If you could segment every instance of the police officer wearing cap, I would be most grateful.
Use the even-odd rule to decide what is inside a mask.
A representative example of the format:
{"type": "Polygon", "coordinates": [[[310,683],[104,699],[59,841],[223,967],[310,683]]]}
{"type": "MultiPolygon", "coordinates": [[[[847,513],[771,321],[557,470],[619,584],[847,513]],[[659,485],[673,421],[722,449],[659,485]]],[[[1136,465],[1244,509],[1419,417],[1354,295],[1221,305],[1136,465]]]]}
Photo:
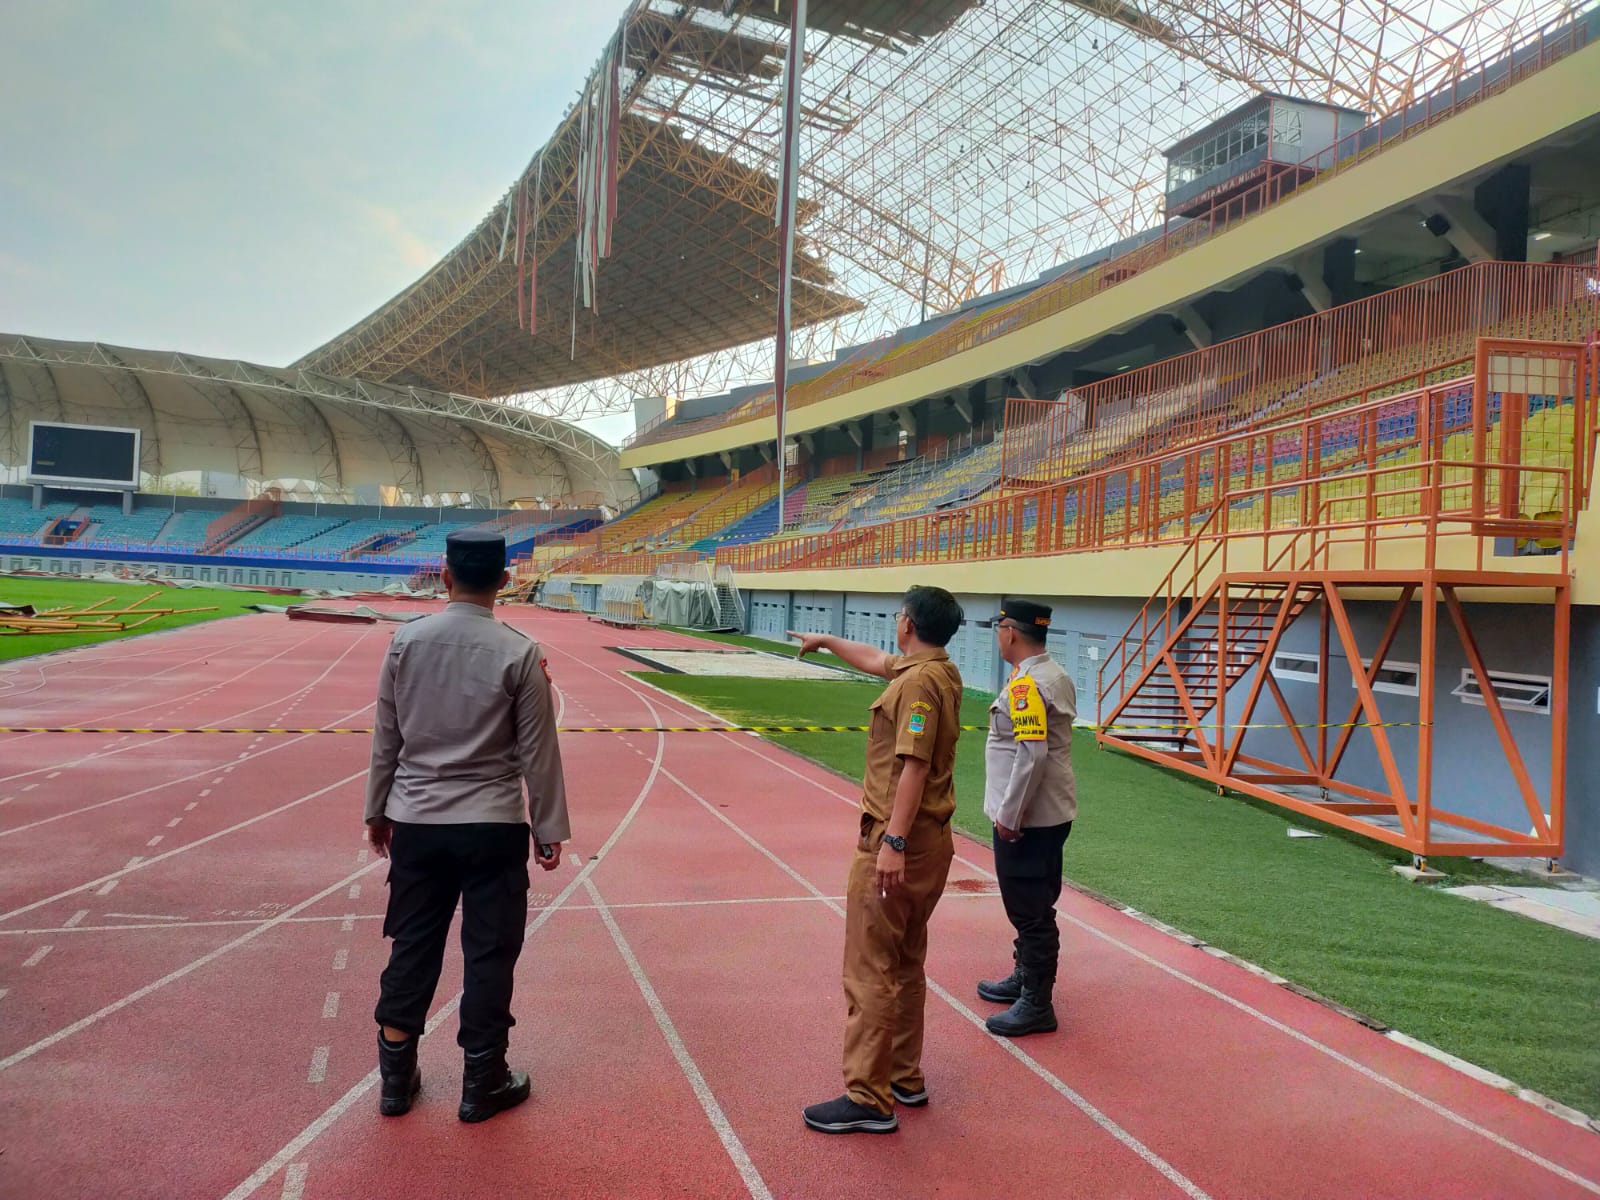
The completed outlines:
{"type": "Polygon", "coordinates": [[[381,670],[365,812],[368,838],[379,855],[390,858],[389,894],[383,934],[394,940],[376,1008],[382,1113],[394,1117],[408,1112],[421,1086],[416,1050],[436,988],[455,907],[461,904],[464,977],[458,1040],[465,1057],[460,1120],[479,1122],[524,1101],[531,1091],[528,1076],[507,1064],[514,968],[521,951],[526,921],[531,834],[542,869],[558,867],[570,828],[548,668],[538,644],[494,618],[495,597],[508,580],[504,536],[477,529],[449,534],[442,580],[450,599],[443,611],[404,625],[395,632],[381,670]]]}
{"type": "Polygon", "coordinates": [[[1074,680],[1044,649],[1052,608],[1026,600],[1007,600],[1002,606],[996,628],[999,651],[1011,670],[1007,683],[991,706],[985,753],[985,813],[993,823],[995,867],[1004,909],[1015,931],[1013,969],[1007,979],[979,982],[977,992],[983,1000],[1011,1005],[1006,1011],[989,1017],[985,1025],[993,1034],[1012,1037],[1057,1029],[1052,997],[1061,943],[1054,910],[1062,888],[1063,849],[1076,815],[1075,784],[1070,759],[1072,729],[1077,710],[1074,680]]]}

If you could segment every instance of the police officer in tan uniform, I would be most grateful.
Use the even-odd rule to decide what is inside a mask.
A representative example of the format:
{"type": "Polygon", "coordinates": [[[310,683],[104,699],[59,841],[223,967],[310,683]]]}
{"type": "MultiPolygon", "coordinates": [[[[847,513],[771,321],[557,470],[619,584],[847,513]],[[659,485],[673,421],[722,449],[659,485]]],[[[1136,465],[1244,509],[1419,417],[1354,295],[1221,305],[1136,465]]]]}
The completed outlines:
{"type": "Polygon", "coordinates": [[[800,655],[828,649],[856,669],[891,681],[871,709],[857,846],[848,882],[843,980],[847,1009],[844,1055],[845,1095],[804,1109],[805,1125],[826,1133],[889,1133],[899,1128],[893,1105],[923,1106],[928,1099],[922,1068],[927,923],[943,892],[954,851],[950,823],[955,807],[952,778],[962,692],[961,677],[944,648],[960,627],[963,612],[952,595],[940,588],[914,587],[907,592],[896,619],[898,655],[829,635],[789,634],[802,642],[800,655]]]}
{"type": "Polygon", "coordinates": [[[461,904],[464,975],[458,1042],[465,1054],[460,1120],[478,1122],[528,1099],[529,1077],[506,1064],[514,969],[523,944],[529,884],[530,837],[545,871],[558,867],[570,827],[549,674],[540,646],[494,617],[495,596],[508,580],[504,536],[476,529],[449,534],[442,578],[451,600],[443,611],[397,629],[385,658],[380,678],[365,814],[369,839],[379,855],[390,858],[389,894],[383,934],[394,940],[376,1008],[381,1086],[380,1113],[397,1117],[409,1110],[421,1085],[416,1050],[438,982],[454,910],[461,904]]]}
{"type": "Polygon", "coordinates": [[[1052,997],[1061,943],[1054,910],[1062,888],[1063,849],[1076,815],[1075,783],[1070,758],[1072,730],[1077,711],[1074,680],[1046,652],[1045,645],[1052,609],[1023,599],[1003,603],[996,628],[1000,654],[1013,670],[991,709],[985,752],[985,813],[992,822],[995,865],[1004,909],[1015,931],[1013,972],[1004,980],[979,982],[977,992],[984,1000],[1011,1005],[1007,1011],[990,1016],[985,1025],[993,1034],[1014,1037],[1057,1029],[1052,997]]]}

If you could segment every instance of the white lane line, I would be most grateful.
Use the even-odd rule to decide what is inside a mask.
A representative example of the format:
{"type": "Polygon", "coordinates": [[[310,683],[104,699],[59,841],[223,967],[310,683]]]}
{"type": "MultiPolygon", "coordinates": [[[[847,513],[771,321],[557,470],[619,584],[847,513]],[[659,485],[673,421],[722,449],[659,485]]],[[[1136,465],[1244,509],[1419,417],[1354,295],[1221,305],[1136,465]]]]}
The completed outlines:
{"type": "Polygon", "coordinates": [[[339,991],[331,991],[326,994],[322,1015],[323,1019],[333,1019],[337,1017],[339,1007],[340,995],[339,991]]]}
{"type": "Polygon", "coordinates": [[[200,798],[204,798],[209,797],[212,793],[212,788],[204,788],[199,793],[200,798]]]}
{"type": "Polygon", "coordinates": [[[356,918],[354,914],[349,914],[341,919],[340,932],[351,932],[354,928],[354,923],[356,918]]]}
{"type": "MultiPolygon", "coordinates": [[[[149,709],[164,706],[182,705],[185,697],[175,696],[155,700],[111,711],[102,711],[92,716],[78,719],[75,724],[89,726],[105,724],[113,719],[149,709]]],[[[141,683],[149,681],[204,661],[231,647],[225,645],[211,645],[207,643],[201,651],[193,656],[141,678],[141,683]]],[[[259,661],[230,677],[223,682],[230,685],[261,668],[306,645],[314,639],[317,634],[311,634],[268,658],[259,661]]],[[[146,657],[175,647],[164,646],[156,650],[117,654],[117,662],[123,662],[132,659],[146,657]]],[[[190,700],[216,692],[220,685],[215,685],[189,697],[190,700]]],[[[71,680],[78,681],[92,678],[92,672],[86,671],[71,676],[71,680]]],[[[242,716],[276,701],[269,701],[232,715],[242,716]]],[[[79,765],[96,757],[92,754],[64,765],[68,767],[79,765]]],[[[122,735],[107,745],[108,749],[127,741],[129,735],[122,735]]],[[[47,681],[41,669],[39,684],[28,691],[35,691],[46,686],[47,681]]],[[[36,712],[51,703],[47,701],[43,704],[33,706],[25,711],[36,712]]],[[[45,768],[40,768],[34,771],[23,772],[7,778],[18,778],[23,775],[34,774],[45,768]]],[[[98,665],[98,660],[91,660],[90,666],[98,665]]],[[[24,735],[32,738],[44,735],[24,735]]],[[[146,636],[157,637],[163,636],[159,634],[146,636]]],[[[324,678],[333,668],[318,679],[324,678]]],[[[46,722],[42,721],[37,722],[29,721],[29,724],[46,722]]],[[[336,659],[334,666],[339,665],[336,659]]],[[[284,695],[296,694],[291,692],[284,695]]]]}
{"type": "Polygon", "coordinates": [[[0,1000],[3,1000],[8,993],[9,989],[5,988],[0,988],[0,1000]]]}
{"type": "Polygon", "coordinates": [[[327,1074],[330,1052],[330,1047],[323,1046],[316,1048],[313,1052],[307,1076],[308,1083],[319,1084],[324,1082],[327,1074]]]}
{"type": "Polygon", "coordinates": [[[284,1184],[280,1200],[303,1200],[308,1164],[304,1162],[291,1163],[285,1174],[284,1184]]]}
{"type": "MultiPolygon", "coordinates": [[[[21,825],[0,830],[0,839],[59,821],[170,788],[198,777],[214,767],[208,767],[188,775],[150,785],[146,787],[78,808],[66,811],[21,825]]],[[[316,735],[302,735],[261,751],[255,757],[259,759],[316,735]]],[[[358,715],[362,710],[346,715],[345,720],[358,715]]]]}
{"type": "Polygon", "coordinates": [[[1228,994],[1119,940],[1088,923],[1062,912],[1063,919],[1096,937],[1118,947],[1147,964],[1242,1012],[1257,1018],[1276,1031],[1352,1070],[1369,1080],[1410,1100],[1458,1127],[1481,1136],[1497,1146],[1595,1195],[1600,1195],[1600,1183],[1573,1172],[1426,1096],[1383,1075],[1373,1068],[1228,994]]]}
{"type": "Polygon", "coordinates": [[[143,986],[81,1019],[23,1048],[0,1060],[1,1072],[64,1040],[133,1004],[147,996],[205,966],[278,926],[348,885],[359,871],[286,910],[281,914],[260,924],[187,964],[143,986]]]}
{"type": "MultiPolygon", "coordinates": [[[[1108,1134],[1123,1145],[1193,1200],[1210,1200],[1208,1194],[1171,1164],[1009,1039],[993,1038],[994,1043],[1010,1054],[1108,1134]]],[[[847,915],[843,906],[828,898],[803,875],[669,771],[663,771],[664,775],[749,845],[782,870],[842,919],[847,915]]],[[[930,977],[926,980],[928,988],[970,1021],[982,1029],[984,1020],[930,977]]]]}
{"type": "Polygon", "coordinates": [[[23,968],[30,968],[39,964],[51,951],[54,946],[47,944],[40,947],[21,964],[23,968]]]}
{"type": "Polygon", "coordinates": [[[46,775],[46,780],[53,780],[57,778],[61,775],[61,771],[54,771],[46,775]]]}
{"type": "MultiPolygon", "coordinates": [[[[187,918],[180,916],[170,915],[109,912],[104,915],[108,918],[128,919],[175,923],[187,923],[187,918]]],[[[259,922],[245,920],[239,923],[243,924],[254,924],[259,922]]]]}
{"type": "MultiPolygon", "coordinates": [[[[1208,1194],[1153,1150],[1069,1087],[1053,1073],[1009,1039],[995,1039],[1011,1054],[1109,1134],[1193,1200],[1210,1200],[1208,1194]]],[[[663,774],[752,847],[772,862],[842,919],[846,916],[844,908],[830,899],[807,878],[758,841],[717,807],[707,801],[668,770],[663,769],[663,774]]],[[[969,1019],[982,1020],[929,978],[928,986],[969,1019]]],[[[624,683],[625,687],[642,701],[657,725],[662,723],[661,715],[649,698],[624,683]]]]}
{"type": "Polygon", "coordinates": [[[166,826],[168,828],[174,828],[181,824],[183,817],[177,817],[169,821],[166,826]]]}
{"type": "MultiPolygon", "coordinates": [[[[1429,1111],[1590,1192],[1600,1196],[1600,1183],[1587,1179],[1477,1123],[1434,1100],[1398,1082],[1243,1001],[1136,948],[1130,944],[1062,910],[1059,915],[1064,920],[1103,941],[1251,1017],[1344,1065],[1370,1080],[1417,1103],[1429,1111]]],[[[756,756],[820,790],[855,807],[859,801],[833,789],[754,747],[757,736],[714,735],[744,747],[756,756]]],[[[957,854],[956,860],[984,878],[995,882],[995,873],[957,854]]],[[[679,702],[721,720],[720,716],[688,701],[679,702]]],[[[652,684],[636,681],[659,692],[652,684]]],[[[722,817],[720,809],[713,814],[722,817]]]]}
{"type": "MultiPolygon", "coordinates": [[[[211,785],[213,786],[221,784],[223,780],[221,776],[211,779],[211,785]]],[[[203,792],[202,795],[208,794],[203,792]]]]}
{"type": "Polygon", "coordinates": [[[184,811],[186,812],[190,812],[197,808],[198,802],[191,802],[186,805],[184,811]]]}
{"type": "Polygon", "coordinates": [[[8,795],[0,798],[0,805],[6,804],[12,801],[16,797],[13,795],[8,795]]]}
{"type": "Polygon", "coordinates": [[[166,835],[157,835],[153,837],[146,843],[147,847],[152,848],[158,846],[164,839],[166,835]]]}
{"type": "Polygon", "coordinates": [[[27,793],[37,789],[39,785],[36,783],[28,784],[21,788],[21,793],[27,793]]]}
{"type": "Polygon", "coordinates": [[[358,864],[367,862],[370,855],[370,847],[364,847],[358,851],[357,859],[358,864]]]}
{"type": "Polygon", "coordinates": [[[243,829],[327,794],[366,776],[368,771],[363,769],[322,788],[211,834],[147,859],[137,857],[130,860],[127,866],[109,876],[102,876],[43,899],[0,914],[0,922],[99,886],[113,877],[118,877],[137,869],[144,869],[243,829]]]}
{"type": "MultiPolygon", "coordinates": [[[[225,1196],[223,1200],[245,1200],[292,1161],[378,1083],[379,1073],[374,1068],[326,1110],[225,1196]]],[[[656,753],[650,771],[634,801],[604,844],[576,873],[550,906],[540,911],[525,929],[525,940],[535,934],[584,882],[633,821],[659,776],[666,743],[664,735],[656,733],[656,753]]],[[[454,1015],[462,1000],[459,992],[426,1023],[425,1033],[430,1033],[454,1015]]]]}
{"type": "MultiPolygon", "coordinates": [[[[162,916],[142,924],[83,925],[68,929],[61,926],[0,929],[0,937],[35,937],[61,933],[82,933],[115,931],[122,932],[155,929],[185,928],[192,929],[242,927],[257,925],[262,918],[238,918],[201,921],[175,916],[162,916]]],[[[299,916],[292,918],[289,924],[315,924],[339,921],[343,932],[346,922],[353,931],[355,921],[382,921],[385,914],[374,913],[357,916],[299,916]]],[[[592,905],[567,905],[567,911],[591,911],[592,905]]],[[[547,905],[530,905],[530,912],[547,905]]],[[[109,919],[117,914],[105,914],[109,919]]]]}
{"type": "Polygon", "coordinates": [[[349,952],[348,948],[338,948],[335,953],[332,965],[332,970],[339,971],[345,970],[348,964],[348,960],[349,952]]]}
{"type": "Polygon", "coordinates": [[[64,928],[73,928],[79,925],[89,914],[90,910],[86,909],[82,909],[77,911],[63,923],[64,928]]]}
{"type": "Polygon", "coordinates": [[[357,884],[351,887],[348,894],[349,900],[356,900],[360,898],[361,892],[361,886],[357,884]]]}
{"type": "Polygon", "coordinates": [[[113,878],[107,882],[96,891],[96,895],[101,896],[109,895],[118,885],[121,879],[113,878]]]}
{"type": "Polygon", "coordinates": [[[585,878],[584,885],[680,1068],[723,1146],[745,1183],[750,1195],[758,1200],[771,1200],[772,1195],[697,1065],[616,921],[591,879],[585,878]]]}

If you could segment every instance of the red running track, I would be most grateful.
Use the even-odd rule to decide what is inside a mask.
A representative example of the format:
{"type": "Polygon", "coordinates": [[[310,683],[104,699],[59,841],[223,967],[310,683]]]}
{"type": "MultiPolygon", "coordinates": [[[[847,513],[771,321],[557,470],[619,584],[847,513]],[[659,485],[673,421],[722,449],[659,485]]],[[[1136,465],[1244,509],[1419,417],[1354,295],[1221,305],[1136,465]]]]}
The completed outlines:
{"type": "MultiPolygon", "coordinates": [[[[460,1061],[453,1039],[460,961],[448,961],[423,1059],[421,1103],[401,1121],[377,1117],[371,1009],[386,947],[379,934],[385,879],[361,841],[359,821],[367,739],[360,736],[104,735],[0,735],[0,1195],[10,1200],[123,1197],[413,1198],[494,1194],[605,1197],[1524,1197],[1600,1196],[1600,1139],[1097,902],[1063,896],[1062,1031],[1009,1044],[984,1033],[973,981],[1005,966],[1010,935],[993,888],[988,849],[965,840],[932,933],[926,1069],[933,1101],[891,1137],[830,1138],[803,1130],[798,1109],[840,1091],[842,888],[855,827],[852,785],[749,735],[567,735],[564,744],[576,831],[570,865],[536,879],[512,1048],[536,1080],[532,1102],[480,1127],[456,1122],[460,1061]]],[[[0,723],[315,726],[365,723],[388,627],[314,626],[256,615],[0,668],[0,723]]],[[[516,609],[510,620],[546,645],[567,724],[673,724],[700,714],[623,674],[639,667],[606,647],[689,644],[676,634],[612,629],[577,617],[516,609]]],[[[1093,837],[1094,798],[1085,796],[1082,836],[1093,837]]]]}

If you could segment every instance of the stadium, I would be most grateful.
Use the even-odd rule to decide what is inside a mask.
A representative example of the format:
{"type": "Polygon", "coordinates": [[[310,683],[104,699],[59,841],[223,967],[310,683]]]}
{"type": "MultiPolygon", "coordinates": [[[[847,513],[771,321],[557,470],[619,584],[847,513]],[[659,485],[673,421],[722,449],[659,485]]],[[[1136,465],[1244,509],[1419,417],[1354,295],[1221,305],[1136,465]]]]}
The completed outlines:
{"type": "MultiPolygon", "coordinates": [[[[469,1195],[539,1172],[553,1196],[1575,1196],[1600,1194],[1600,886],[1600,544],[1592,494],[1600,388],[1600,6],[1556,3],[1224,6],[1014,0],[871,4],[633,0],[572,107],[481,222],[407,290],[288,365],[0,333],[0,1089],[0,1195],[32,1196],[469,1195]],[[538,1065],[528,1126],[374,1128],[368,999],[385,958],[380,864],[355,837],[378,667],[395,628],[436,608],[446,537],[472,528],[504,533],[513,562],[498,616],[548,651],[576,825],[569,868],[535,883],[520,985],[538,1065]],[[965,684],[956,866],[929,948],[930,1111],[905,1121],[893,1158],[799,1141],[798,1102],[833,1078],[844,871],[873,687],[836,667],[793,663],[790,630],[894,647],[904,592],[939,585],[964,611],[948,650],[965,684]],[[1076,684],[1080,822],[1067,849],[1063,1034],[1016,1044],[989,1038],[966,992],[1010,940],[981,805],[987,706],[1008,680],[995,638],[1003,604],[1022,597],[1054,608],[1045,647],[1076,684]],[[595,417],[631,412],[635,429],[617,446],[591,432],[595,417]],[[92,1081],[112,1063],[132,1086],[112,1101],[92,1081]]],[[[449,967],[429,1033],[459,1004],[459,967],[449,967]]],[[[445,1077],[455,1047],[424,1041],[424,1074],[445,1077]]]]}

